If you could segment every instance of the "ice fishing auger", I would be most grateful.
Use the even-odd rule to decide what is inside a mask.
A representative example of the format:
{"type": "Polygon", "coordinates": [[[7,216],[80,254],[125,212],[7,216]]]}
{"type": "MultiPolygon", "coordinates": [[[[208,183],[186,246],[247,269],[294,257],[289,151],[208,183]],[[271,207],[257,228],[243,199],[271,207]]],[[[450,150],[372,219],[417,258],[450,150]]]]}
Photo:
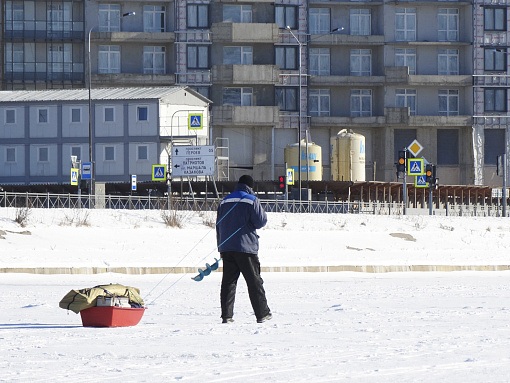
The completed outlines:
{"type": "Polygon", "coordinates": [[[219,259],[215,258],[215,262],[211,265],[207,262],[206,265],[205,269],[198,269],[198,274],[195,276],[191,278],[196,281],[200,281],[206,276],[210,275],[212,271],[214,271],[218,269],[221,258],[219,259]]]}

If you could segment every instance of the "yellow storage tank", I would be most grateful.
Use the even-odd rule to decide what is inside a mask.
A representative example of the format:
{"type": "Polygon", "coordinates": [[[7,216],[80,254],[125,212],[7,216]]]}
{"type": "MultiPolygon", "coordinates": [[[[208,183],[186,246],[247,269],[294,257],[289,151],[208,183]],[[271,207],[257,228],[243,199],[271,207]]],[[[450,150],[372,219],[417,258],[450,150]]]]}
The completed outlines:
{"type": "Polygon", "coordinates": [[[331,138],[331,176],[333,181],[365,181],[366,176],[365,171],[365,136],[342,129],[336,136],[331,138]]]}
{"type": "Polygon", "coordinates": [[[300,153],[301,161],[301,181],[321,181],[323,176],[322,155],[322,148],[318,145],[312,142],[307,144],[305,140],[301,140],[300,145],[296,144],[289,144],[284,150],[284,159],[288,166],[294,170],[294,176],[297,181],[298,177],[298,153],[300,153]]]}

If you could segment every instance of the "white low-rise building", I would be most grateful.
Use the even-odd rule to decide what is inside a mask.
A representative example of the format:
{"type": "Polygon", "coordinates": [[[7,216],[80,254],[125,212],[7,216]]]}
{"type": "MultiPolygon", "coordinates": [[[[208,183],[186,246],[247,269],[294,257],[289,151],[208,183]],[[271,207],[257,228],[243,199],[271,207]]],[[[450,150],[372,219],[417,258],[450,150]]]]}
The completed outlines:
{"type": "Polygon", "coordinates": [[[70,183],[71,178],[72,156],[80,163],[93,162],[95,182],[129,182],[131,175],[137,175],[138,181],[150,181],[152,174],[152,164],[169,164],[170,144],[209,145],[210,130],[209,100],[203,96],[187,87],[173,87],[92,89],[89,95],[88,89],[28,91],[0,91],[0,184],[70,183]]]}

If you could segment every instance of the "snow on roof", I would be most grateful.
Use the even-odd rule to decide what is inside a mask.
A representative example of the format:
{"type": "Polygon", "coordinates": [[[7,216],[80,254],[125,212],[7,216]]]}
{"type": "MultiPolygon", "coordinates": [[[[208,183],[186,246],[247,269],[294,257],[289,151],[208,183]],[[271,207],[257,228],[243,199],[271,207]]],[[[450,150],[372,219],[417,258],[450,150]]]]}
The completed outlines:
{"type": "MultiPolygon", "coordinates": [[[[91,99],[98,100],[155,99],[159,99],[166,98],[180,91],[185,90],[204,101],[209,102],[207,99],[191,89],[184,86],[174,86],[170,87],[144,87],[112,88],[91,88],[91,99]]],[[[25,90],[15,91],[0,91],[0,102],[30,102],[53,101],[65,101],[74,100],[78,101],[87,100],[89,96],[88,89],[63,89],[61,90],[37,90],[29,91],[25,90]]]]}

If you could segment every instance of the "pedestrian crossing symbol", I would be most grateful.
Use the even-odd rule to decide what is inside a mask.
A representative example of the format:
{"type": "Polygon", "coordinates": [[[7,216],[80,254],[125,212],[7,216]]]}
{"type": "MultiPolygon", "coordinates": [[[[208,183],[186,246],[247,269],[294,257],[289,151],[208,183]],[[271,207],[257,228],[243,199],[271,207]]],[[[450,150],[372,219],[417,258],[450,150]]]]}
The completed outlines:
{"type": "Polygon", "coordinates": [[[290,168],[288,168],[286,169],[287,177],[287,185],[294,185],[294,169],[290,168]]]}
{"type": "Polygon", "coordinates": [[[79,169],[77,168],[71,168],[71,184],[72,186],[76,186],[78,185],[78,181],[79,169]]]}
{"type": "Polygon", "coordinates": [[[411,158],[409,159],[408,160],[408,168],[407,166],[408,171],[407,175],[412,175],[416,176],[423,175],[425,174],[425,170],[424,159],[422,158],[411,158]]]}
{"type": "Polygon", "coordinates": [[[429,186],[428,182],[426,181],[426,177],[425,175],[415,176],[415,187],[418,188],[425,188],[429,186]]]}
{"type": "Polygon", "coordinates": [[[203,118],[203,114],[199,113],[201,114],[189,114],[188,117],[188,129],[191,130],[199,130],[203,128],[203,122],[202,124],[203,118]]]}
{"type": "Polygon", "coordinates": [[[161,164],[155,164],[157,165],[152,165],[152,181],[166,181],[166,169],[165,171],[166,166],[161,164]]]}

